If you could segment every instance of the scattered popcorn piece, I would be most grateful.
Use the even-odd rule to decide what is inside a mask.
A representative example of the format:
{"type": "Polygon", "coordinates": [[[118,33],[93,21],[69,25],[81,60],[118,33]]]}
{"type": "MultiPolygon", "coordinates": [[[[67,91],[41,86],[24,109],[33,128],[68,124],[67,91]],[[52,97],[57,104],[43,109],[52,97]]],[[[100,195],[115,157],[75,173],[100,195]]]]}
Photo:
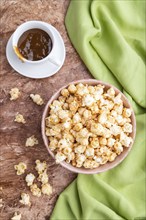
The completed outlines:
{"type": "Polygon", "coordinates": [[[46,161],[40,162],[40,160],[37,160],[35,161],[36,165],[35,169],[37,170],[38,174],[42,173],[45,169],[46,171],[47,166],[46,161]]]}
{"type": "Polygon", "coordinates": [[[21,214],[17,214],[17,212],[15,212],[13,218],[12,216],[11,220],[21,220],[21,216],[22,218],[21,214]]]}
{"type": "Polygon", "coordinates": [[[14,120],[16,122],[25,124],[26,122],[22,114],[17,113],[14,120]]]}
{"type": "Polygon", "coordinates": [[[15,100],[19,98],[21,94],[18,88],[14,87],[16,88],[12,88],[9,93],[11,97],[10,96],[10,100],[15,100]]]}
{"type": "Polygon", "coordinates": [[[46,195],[50,196],[51,195],[53,191],[52,186],[48,183],[44,183],[46,184],[42,184],[42,186],[41,190],[44,195],[46,195]]]}
{"type": "Polygon", "coordinates": [[[41,189],[36,185],[38,184],[33,184],[30,186],[30,190],[34,196],[40,197],[41,195],[41,189]]]}
{"type": "Polygon", "coordinates": [[[30,173],[26,175],[28,176],[25,177],[25,180],[27,184],[27,186],[31,186],[33,183],[35,178],[34,174],[30,173]]]}
{"type": "Polygon", "coordinates": [[[19,202],[25,205],[26,205],[30,206],[31,205],[30,201],[30,197],[29,194],[25,193],[21,193],[21,200],[19,202]]]}
{"type": "Polygon", "coordinates": [[[25,171],[27,168],[26,164],[22,162],[21,161],[18,165],[14,165],[14,169],[17,171],[17,175],[22,175],[25,171]]]}
{"type": "Polygon", "coordinates": [[[44,102],[40,95],[38,94],[30,94],[30,98],[34,101],[32,102],[36,103],[37,105],[41,105],[45,103],[44,102]]]}
{"type": "Polygon", "coordinates": [[[37,177],[38,181],[39,181],[43,184],[47,183],[48,181],[48,175],[46,170],[42,173],[40,173],[38,179],[37,177]]]}
{"type": "Polygon", "coordinates": [[[38,144],[38,142],[37,137],[36,139],[34,135],[30,136],[32,137],[27,138],[25,145],[27,147],[31,147],[38,144]]]}

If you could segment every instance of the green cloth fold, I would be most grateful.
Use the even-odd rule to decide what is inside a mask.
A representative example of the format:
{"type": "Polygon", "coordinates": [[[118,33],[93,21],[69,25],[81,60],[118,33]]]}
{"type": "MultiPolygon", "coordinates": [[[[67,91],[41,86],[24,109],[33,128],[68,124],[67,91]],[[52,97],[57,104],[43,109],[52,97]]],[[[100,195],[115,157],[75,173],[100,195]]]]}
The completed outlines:
{"type": "Polygon", "coordinates": [[[132,220],[140,218],[146,219],[146,190],[145,186],[146,182],[146,151],[145,147],[146,139],[146,78],[145,55],[146,48],[145,45],[145,20],[146,2],[142,0],[90,0],[72,0],[68,9],[65,23],[71,41],[90,72],[96,78],[112,84],[121,90],[127,97],[131,103],[136,114],[137,128],[136,140],[131,151],[125,160],[119,165],[113,169],[101,174],[91,175],[78,175],[77,179],[60,195],[50,219],[53,220],[73,220],[77,219],[82,220],[118,220],[123,219],[132,220]]]}

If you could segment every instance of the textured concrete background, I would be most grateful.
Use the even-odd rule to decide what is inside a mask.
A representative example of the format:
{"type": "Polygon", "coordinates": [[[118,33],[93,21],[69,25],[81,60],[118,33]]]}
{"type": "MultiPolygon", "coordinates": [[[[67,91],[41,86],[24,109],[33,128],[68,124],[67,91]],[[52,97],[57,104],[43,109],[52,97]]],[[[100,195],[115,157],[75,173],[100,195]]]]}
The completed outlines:
{"type": "Polygon", "coordinates": [[[80,59],[78,55],[72,46],[65,29],[64,23],[64,19],[70,0],[0,0],[1,7],[0,38],[1,51],[0,56],[0,108],[1,112],[0,133],[1,134],[0,141],[1,142],[0,149],[1,156],[0,157],[1,162],[0,167],[0,185],[4,189],[0,192],[0,196],[3,200],[3,206],[0,210],[0,220],[8,220],[12,217],[14,212],[18,211],[22,213],[22,220],[48,220],[59,194],[65,189],[70,182],[72,182],[76,175],[55,164],[54,160],[49,156],[41,138],[41,132],[40,128],[41,118],[44,106],[37,106],[30,100],[29,95],[31,93],[39,93],[46,102],[56,90],[65,84],[74,80],[86,78],[91,78],[90,74],[80,59]],[[41,20],[49,23],[56,27],[61,34],[65,43],[66,51],[66,59],[64,65],[58,73],[48,79],[35,80],[24,77],[15,72],[8,63],[6,59],[5,52],[6,45],[9,38],[18,25],[28,20],[41,20]],[[16,176],[13,166],[21,161],[26,163],[28,167],[28,171],[35,173],[34,166],[35,159],[45,160],[47,161],[49,180],[54,190],[51,197],[43,196],[39,198],[32,196],[24,181],[25,175],[16,176]],[[32,206],[29,208],[20,204],[19,201],[21,192],[26,192],[30,194],[31,198],[32,206]],[[34,134],[38,138],[39,142],[38,146],[30,148],[26,148],[25,145],[26,138],[34,134]],[[21,92],[21,98],[15,101],[9,101],[9,90],[14,87],[18,87],[21,92]],[[27,123],[24,125],[13,122],[16,112],[19,112],[23,114],[27,123]]]}

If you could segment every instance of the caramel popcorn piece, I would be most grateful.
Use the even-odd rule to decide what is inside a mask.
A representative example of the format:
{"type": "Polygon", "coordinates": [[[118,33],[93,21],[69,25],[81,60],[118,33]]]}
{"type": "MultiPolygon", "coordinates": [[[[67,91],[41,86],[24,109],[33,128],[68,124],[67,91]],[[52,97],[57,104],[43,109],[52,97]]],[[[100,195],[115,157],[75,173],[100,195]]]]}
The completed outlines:
{"type": "Polygon", "coordinates": [[[25,145],[27,147],[31,147],[38,144],[38,142],[37,137],[36,139],[34,135],[30,136],[32,137],[27,138],[25,145]]]}
{"type": "Polygon", "coordinates": [[[22,200],[18,201],[24,205],[26,205],[30,206],[31,205],[30,201],[30,197],[29,194],[25,193],[21,193],[21,199],[22,200]]]}
{"type": "Polygon", "coordinates": [[[40,173],[38,178],[36,179],[39,181],[43,184],[49,183],[48,182],[48,175],[46,170],[44,170],[43,173],[40,173]]]}
{"type": "Polygon", "coordinates": [[[39,187],[38,188],[37,184],[33,184],[30,186],[30,190],[34,196],[40,197],[41,195],[41,191],[39,187]]]}
{"type": "Polygon", "coordinates": [[[49,183],[44,183],[46,184],[42,184],[42,186],[41,190],[44,195],[46,195],[50,196],[52,193],[53,192],[52,187],[49,183]]]}
{"type": "Polygon", "coordinates": [[[14,165],[14,169],[17,171],[17,175],[21,175],[25,173],[25,171],[27,168],[26,164],[22,162],[21,161],[18,165],[14,165]]]}
{"type": "Polygon", "coordinates": [[[33,101],[35,103],[38,105],[43,105],[44,103],[44,102],[40,95],[38,94],[30,94],[30,97],[33,101]]]}
{"type": "Polygon", "coordinates": [[[21,220],[21,216],[22,218],[21,214],[16,213],[18,212],[15,212],[13,218],[12,216],[11,220],[21,220]]]}
{"type": "Polygon", "coordinates": [[[27,184],[27,186],[31,186],[33,183],[35,179],[35,178],[34,174],[30,173],[26,175],[25,180],[27,184]]]}
{"type": "Polygon", "coordinates": [[[47,166],[46,161],[40,162],[40,160],[37,160],[35,161],[36,165],[35,169],[37,170],[38,174],[41,174],[45,169],[46,171],[47,166]]]}
{"type": "Polygon", "coordinates": [[[18,123],[22,123],[25,124],[26,122],[22,114],[17,113],[15,117],[14,121],[18,123]]]}
{"type": "Polygon", "coordinates": [[[13,100],[15,100],[19,98],[21,94],[18,88],[14,87],[16,88],[12,88],[9,93],[10,94],[10,98],[11,102],[13,100]]]}

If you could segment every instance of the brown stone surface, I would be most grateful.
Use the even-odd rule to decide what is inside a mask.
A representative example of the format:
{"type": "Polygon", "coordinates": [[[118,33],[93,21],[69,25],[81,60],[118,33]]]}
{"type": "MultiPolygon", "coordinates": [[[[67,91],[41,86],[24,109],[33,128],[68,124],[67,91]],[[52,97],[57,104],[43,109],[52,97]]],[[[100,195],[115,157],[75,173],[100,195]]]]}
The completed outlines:
{"type": "Polygon", "coordinates": [[[49,156],[41,137],[41,131],[40,127],[42,114],[44,106],[37,106],[30,100],[29,95],[31,93],[39,93],[44,99],[46,104],[47,101],[55,91],[66,83],[79,79],[87,78],[91,78],[90,74],[80,59],[78,55],[72,46],[65,29],[64,23],[64,19],[69,2],[69,0],[1,0],[1,16],[0,41],[1,48],[0,63],[0,86],[1,91],[0,96],[1,120],[0,124],[1,128],[0,132],[1,136],[0,141],[1,141],[0,150],[1,155],[0,158],[1,162],[0,167],[0,185],[3,189],[0,195],[3,200],[3,206],[0,211],[0,220],[8,220],[12,217],[14,212],[18,211],[22,213],[22,220],[48,220],[59,194],[75,179],[76,175],[55,164],[54,160],[49,156]],[[9,38],[18,25],[28,20],[41,20],[49,23],[55,26],[61,34],[65,43],[66,51],[66,59],[64,64],[60,71],[52,77],[45,79],[35,80],[24,77],[15,72],[8,63],[5,54],[6,45],[9,38]],[[44,196],[40,198],[32,196],[24,181],[25,175],[17,176],[14,170],[14,165],[21,161],[26,162],[28,168],[27,172],[31,172],[35,173],[34,166],[35,159],[45,160],[47,161],[49,180],[54,189],[53,193],[50,197],[44,196]],[[25,192],[30,193],[32,205],[30,208],[19,203],[20,195],[21,192],[25,192]],[[39,139],[39,145],[31,148],[26,148],[25,145],[26,138],[34,134],[39,139]],[[14,87],[18,87],[21,92],[21,97],[15,101],[9,101],[9,90],[14,87]],[[14,122],[14,118],[17,111],[23,114],[27,122],[25,125],[14,122]]]}

